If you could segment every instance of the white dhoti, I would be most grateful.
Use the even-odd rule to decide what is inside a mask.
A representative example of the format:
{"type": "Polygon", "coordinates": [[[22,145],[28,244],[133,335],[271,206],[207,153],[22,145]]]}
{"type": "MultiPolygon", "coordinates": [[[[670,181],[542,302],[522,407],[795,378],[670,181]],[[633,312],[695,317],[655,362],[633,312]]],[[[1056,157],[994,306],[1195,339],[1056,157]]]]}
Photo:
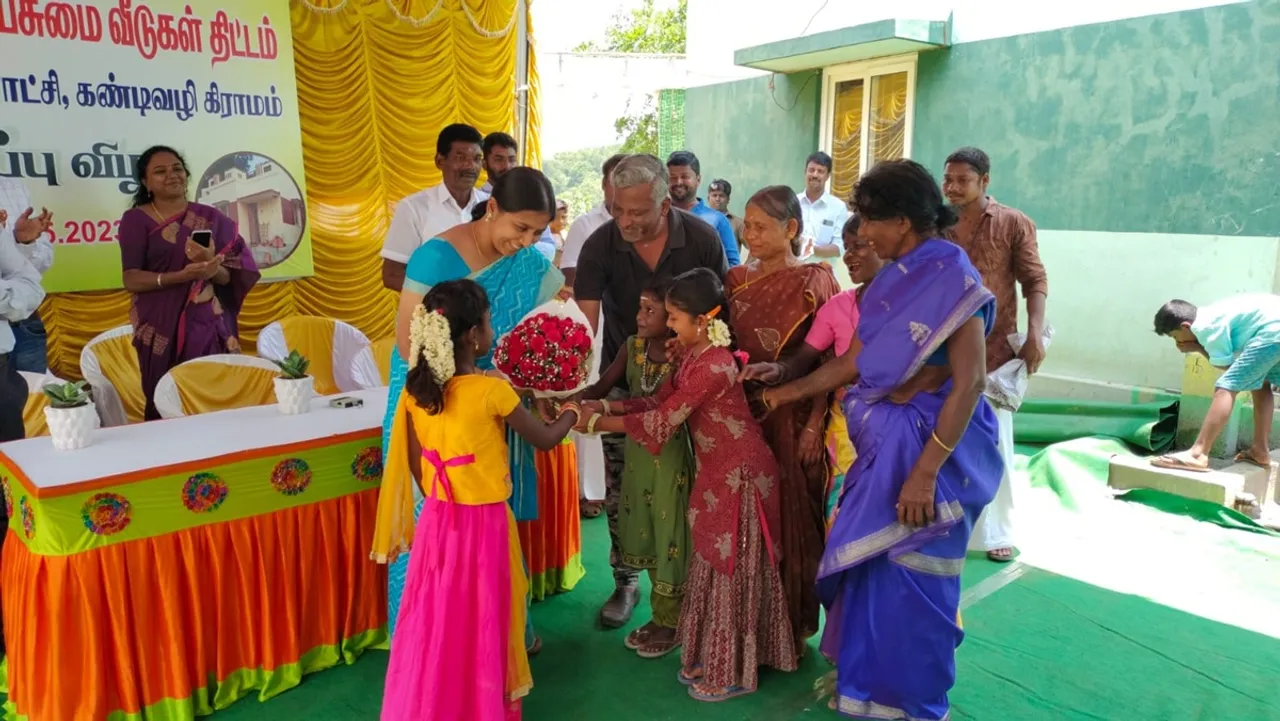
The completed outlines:
{"type": "Polygon", "coordinates": [[[998,423],[999,450],[1004,466],[1004,471],[996,494],[992,502],[985,508],[972,532],[969,546],[970,550],[991,551],[999,548],[1014,548],[1014,448],[1013,415],[1011,411],[996,408],[995,412],[998,423]]]}
{"type": "MultiPolygon", "coordinates": [[[[591,501],[604,501],[606,493],[605,469],[602,443],[599,435],[583,435],[572,432],[578,461],[579,485],[581,498],[591,501]]],[[[602,353],[603,329],[597,322],[597,327],[601,328],[594,340],[594,365],[591,376],[591,383],[598,381],[602,353]]]]}

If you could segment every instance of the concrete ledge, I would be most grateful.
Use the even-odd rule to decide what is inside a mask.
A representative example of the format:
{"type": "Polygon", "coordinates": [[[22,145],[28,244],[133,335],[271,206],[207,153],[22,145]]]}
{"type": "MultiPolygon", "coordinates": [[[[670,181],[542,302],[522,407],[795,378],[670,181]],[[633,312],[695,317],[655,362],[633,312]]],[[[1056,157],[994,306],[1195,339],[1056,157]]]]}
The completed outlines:
{"type": "MultiPolygon", "coordinates": [[[[1109,466],[1108,485],[1117,490],[1147,488],[1159,490],[1188,498],[1213,502],[1232,508],[1241,493],[1252,494],[1266,514],[1275,502],[1277,464],[1273,462],[1270,469],[1263,469],[1250,464],[1211,460],[1211,470],[1203,473],[1160,468],[1150,465],[1150,458],[1116,455],[1111,458],[1109,466]]],[[[1273,458],[1280,454],[1280,450],[1273,451],[1273,458]]]]}

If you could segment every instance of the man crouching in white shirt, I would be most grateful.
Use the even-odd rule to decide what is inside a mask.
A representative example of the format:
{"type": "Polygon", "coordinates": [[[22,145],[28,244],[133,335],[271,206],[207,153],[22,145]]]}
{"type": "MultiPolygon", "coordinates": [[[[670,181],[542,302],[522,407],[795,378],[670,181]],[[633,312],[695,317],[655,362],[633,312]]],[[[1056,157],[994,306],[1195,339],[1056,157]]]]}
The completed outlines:
{"type": "Polygon", "coordinates": [[[471,221],[471,212],[479,197],[475,187],[483,163],[482,136],[474,127],[464,124],[452,124],[443,129],[438,136],[435,161],[443,176],[442,183],[407,196],[397,206],[381,252],[383,260],[382,275],[384,287],[399,292],[402,288],[408,262],[414,251],[423,243],[447,229],[471,221]]]}

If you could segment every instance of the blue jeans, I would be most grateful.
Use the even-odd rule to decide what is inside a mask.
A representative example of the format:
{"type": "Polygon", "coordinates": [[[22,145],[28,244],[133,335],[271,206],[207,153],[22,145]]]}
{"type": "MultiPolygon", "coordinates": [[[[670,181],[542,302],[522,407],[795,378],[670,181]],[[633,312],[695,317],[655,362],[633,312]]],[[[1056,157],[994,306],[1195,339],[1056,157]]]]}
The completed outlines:
{"type": "Polygon", "coordinates": [[[35,314],[19,322],[10,323],[15,342],[10,360],[16,370],[42,374],[47,371],[47,341],[46,330],[39,316],[35,314]]]}

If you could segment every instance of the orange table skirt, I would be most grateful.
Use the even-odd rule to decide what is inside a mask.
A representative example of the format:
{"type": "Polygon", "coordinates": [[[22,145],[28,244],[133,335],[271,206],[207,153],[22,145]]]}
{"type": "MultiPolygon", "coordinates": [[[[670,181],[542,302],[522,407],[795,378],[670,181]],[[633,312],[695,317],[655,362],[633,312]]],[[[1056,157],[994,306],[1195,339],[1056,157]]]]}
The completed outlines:
{"type": "Polygon", "coordinates": [[[298,684],[303,674],[353,660],[364,650],[386,642],[386,569],[368,560],[377,503],[377,488],[346,496],[257,516],[99,548],[70,556],[37,556],[14,537],[4,544],[0,573],[7,648],[8,712],[33,721],[100,721],[104,719],[188,719],[223,708],[256,689],[262,701],[298,684]]]}

